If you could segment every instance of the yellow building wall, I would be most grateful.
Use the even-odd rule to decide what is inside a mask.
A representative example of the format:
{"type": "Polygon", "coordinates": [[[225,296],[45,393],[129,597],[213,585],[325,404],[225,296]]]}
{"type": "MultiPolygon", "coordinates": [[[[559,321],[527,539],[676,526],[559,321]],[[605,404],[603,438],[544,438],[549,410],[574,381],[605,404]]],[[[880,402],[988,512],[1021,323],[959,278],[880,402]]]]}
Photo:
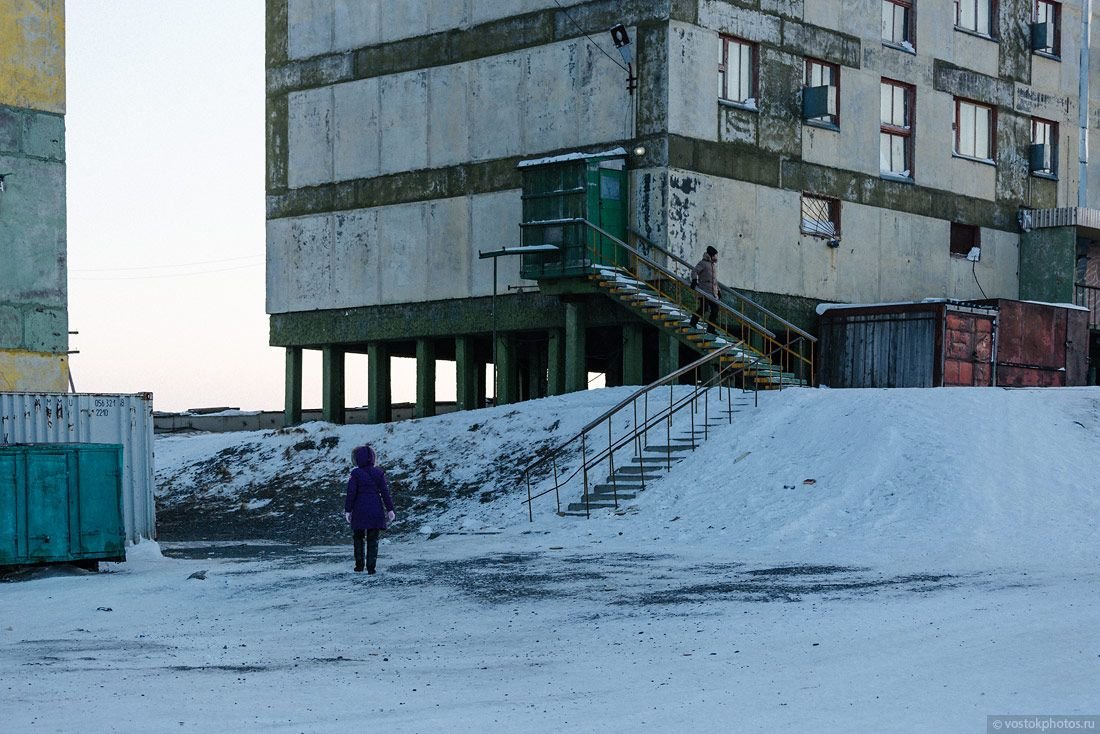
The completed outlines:
{"type": "Polygon", "coordinates": [[[64,0],[0,0],[0,105],[39,110],[61,114],[65,112],[64,0]]]}
{"type": "Polygon", "coordinates": [[[0,392],[65,392],[69,391],[67,356],[23,351],[0,350],[0,392]]]}

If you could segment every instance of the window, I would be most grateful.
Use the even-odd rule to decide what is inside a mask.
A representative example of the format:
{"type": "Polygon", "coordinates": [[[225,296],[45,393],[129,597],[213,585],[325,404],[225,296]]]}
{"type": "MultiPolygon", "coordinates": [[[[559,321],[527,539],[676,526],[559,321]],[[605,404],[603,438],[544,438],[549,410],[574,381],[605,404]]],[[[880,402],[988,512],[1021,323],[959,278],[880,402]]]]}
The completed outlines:
{"type": "Polygon", "coordinates": [[[803,95],[803,112],[807,121],[827,124],[833,126],[839,126],[839,66],[814,59],[806,59],[805,82],[803,95]],[[821,89],[821,94],[807,94],[809,89],[821,89]]]}
{"type": "Polygon", "coordinates": [[[985,105],[956,98],[954,119],[955,141],[955,154],[965,157],[988,161],[992,161],[995,153],[994,144],[995,116],[993,108],[985,105]]]}
{"type": "Polygon", "coordinates": [[[913,178],[912,144],[913,138],[913,110],[914,90],[912,86],[891,80],[883,79],[880,86],[880,171],[885,174],[908,178],[913,178]]]}
{"type": "Polygon", "coordinates": [[[956,28],[991,37],[994,35],[995,0],[954,0],[955,18],[955,24],[956,28]]]}
{"type": "Polygon", "coordinates": [[[1057,123],[1039,118],[1032,118],[1031,125],[1030,169],[1032,173],[1049,176],[1055,176],[1057,172],[1057,153],[1058,127],[1057,123]]]}
{"type": "Polygon", "coordinates": [[[912,0],[882,0],[882,39],[884,43],[911,51],[915,51],[914,26],[914,13],[912,0]]]}
{"type": "Polygon", "coordinates": [[[1038,53],[1056,57],[1060,55],[1060,31],[1061,3],[1048,0],[1035,0],[1032,29],[1032,50],[1038,53]]]}
{"type": "Polygon", "coordinates": [[[723,100],[755,108],[756,82],[756,45],[746,41],[731,37],[722,36],[720,46],[719,75],[719,97],[723,100]]]}
{"type": "Polygon", "coordinates": [[[801,201],[801,217],[800,232],[812,236],[834,239],[840,237],[840,202],[835,199],[816,196],[809,194],[803,194],[801,201]]]}
{"type": "Polygon", "coordinates": [[[951,223],[950,228],[950,256],[963,257],[977,260],[977,253],[973,253],[976,247],[980,250],[980,230],[979,226],[951,223]]]}

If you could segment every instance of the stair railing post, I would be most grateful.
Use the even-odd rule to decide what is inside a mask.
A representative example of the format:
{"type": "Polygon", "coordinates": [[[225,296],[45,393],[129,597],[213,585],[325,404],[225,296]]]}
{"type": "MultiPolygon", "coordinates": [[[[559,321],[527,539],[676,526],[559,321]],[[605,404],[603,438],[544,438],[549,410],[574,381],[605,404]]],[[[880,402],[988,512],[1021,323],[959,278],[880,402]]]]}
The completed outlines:
{"type": "Polygon", "coordinates": [[[529,510],[529,522],[533,522],[532,496],[530,474],[528,470],[524,472],[526,481],[528,494],[528,498],[527,502],[529,510]]]}
{"type": "Polygon", "coordinates": [[[555,495],[557,512],[560,516],[561,511],[560,504],[560,493],[559,476],[557,464],[557,457],[555,454],[552,461],[554,476],[555,495]]]}
{"type": "Polygon", "coordinates": [[[615,475],[614,453],[613,444],[611,420],[609,416],[608,421],[609,461],[610,475],[613,491],[613,499],[616,510],[618,509],[617,482],[615,475]]]}

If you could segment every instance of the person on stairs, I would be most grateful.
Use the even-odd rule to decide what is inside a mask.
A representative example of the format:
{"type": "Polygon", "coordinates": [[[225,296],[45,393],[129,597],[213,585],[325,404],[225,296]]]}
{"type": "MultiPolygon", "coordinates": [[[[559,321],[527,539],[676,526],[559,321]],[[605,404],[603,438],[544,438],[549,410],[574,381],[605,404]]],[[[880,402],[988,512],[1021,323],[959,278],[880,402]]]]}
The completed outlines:
{"type": "MultiPolygon", "coordinates": [[[[700,291],[718,300],[720,296],[719,285],[717,274],[717,248],[708,245],[704,256],[692,270],[691,287],[700,291]]],[[[718,307],[716,302],[700,295],[697,311],[692,317],[690,323],[694,328],[701,317],[708,322],[707,333],[715,334],[715,325],[718,315],[718,307]]]]}
{"type": "Polygon", "coordinates": [[[349,478],[345,503],[345,518],[353,530],[355,572],[362,572],[365,567],[368,574],[375,574],[380,534],[395,517],[393,501],[390,494],[384,472],[375,465],[376,457],[374,449],[367,444],[354,449],[352,456],[356,465],[349,478]],[[367,547],[364,553],[364,540],[367,547]]]}

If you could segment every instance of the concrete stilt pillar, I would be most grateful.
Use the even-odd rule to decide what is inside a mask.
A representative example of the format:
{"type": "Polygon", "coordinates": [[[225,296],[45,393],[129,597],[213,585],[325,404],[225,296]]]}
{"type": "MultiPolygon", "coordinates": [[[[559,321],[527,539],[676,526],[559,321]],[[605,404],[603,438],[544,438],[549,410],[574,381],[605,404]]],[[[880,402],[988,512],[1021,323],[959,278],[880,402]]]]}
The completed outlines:
{"type": "Polygon", "coordinates": [[[286,347],[286,356],[284,419],[284,426],[291,426],[302,422],[303,357],[302,347],[286,347]]]}
{"type": "Polygon", "coordinates": [[[658,334],[659,354],[659,373],[662,378],[679,368],[679,341],[674,337],[663,332],[658,334]]]}
{"type": "Polygon", "coordinates": [[[585,317],[583,303],[574,301],[565,302],[565,392],[572,392],[587,389],[586,353],[585,348],[585,317]]]}
{"type": "Polygon", "coordinates": [[[515,349],[515,339],[511,334],[497,334],[496,357],[497,361],[496,370],[496,392],[498,405],[508,404],[518,402],[518,380],[517,357],[515,349]]]}
{"type": "Polygon", "coordinates": [[[641,323],[632,323],[622,326],[622,371],[623,385],[645,385],[643,374],[643,327],[641,323]]]}
{"type": "Polygon", "coordinates": [[[335,346],[324,346],[322,350],[322,390],[323,416],[324,420],[333,423],[341,424],[345,422],[345,353],[343,349],[335,346]]]}
{"type": "Polygon", "coordinates": [[[390,421],[392,417],[390,349],[386,344],[379,342],[372,342],[368,346],[368,422],[372,424],[385,423],[390,421]]]}
{"type": "Polygon", "coordinates": [[[547,390],[549,395],[562,395],[565,391],[564,331],[560,329],[549,329],[548,333],[547,352],[547,390]]]}
{"type": "Polygon", "coordinates": [[[475,402],[477,408],[485,407],[487,399],[486,389],[487,363],[481,360],[477,360],[475,364],[476,370],[475,393],[475,402]]]}
{"type": "Polygon", "coordinates": [[[457,336],[455,340],[456,388],[456,401],[458,410],[470,410],[481,406],[477,404],[477,382],[478,372],[474,352],[474,339],[469,336],[457,336]]]}
{"type": "Polygon", "coordinates": [[[415,414],[417,418],[431,417],[436,415],[436,367],[435,346],[433,340],[422,338],[417,340],[416,349],[416,366],[417,384],[415,414]]]}

